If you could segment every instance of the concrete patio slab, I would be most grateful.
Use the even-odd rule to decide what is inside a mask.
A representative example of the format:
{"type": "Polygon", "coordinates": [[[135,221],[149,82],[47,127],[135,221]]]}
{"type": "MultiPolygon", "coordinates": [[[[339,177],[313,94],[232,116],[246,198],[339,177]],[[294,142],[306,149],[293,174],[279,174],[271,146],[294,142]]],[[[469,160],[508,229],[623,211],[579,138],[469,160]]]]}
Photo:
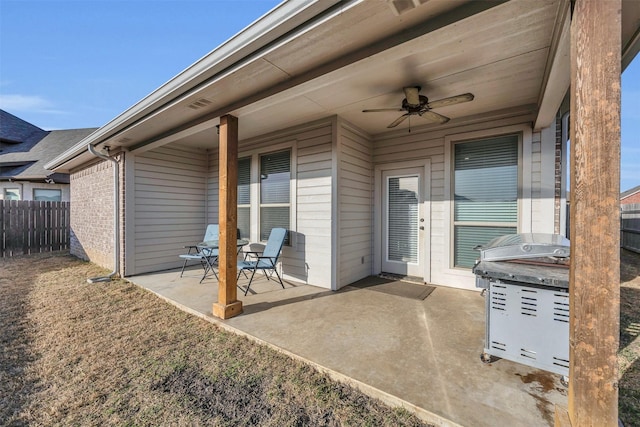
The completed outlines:
{"type": "Polygon", "coordinates": [[[367,393],[392,405],[402,405],[435,425],[494,426],[553,426],[554,405],[567,406],[566,388],[560,383],[560,376],[505,360],[484,364],[479,358],[484,346],[484,298],[477,292],[438,287],[424,300],[392,295],[370,288],[348,287],[336,292],[308,285],[285,283],[286,289],[282,289],[278,283],[261,278],[253,283],[249,295],[243,295],[247,280],[240,278],[238,296],[243,301],[244,311],[242,315],[223,321],[212,316],[212,306],[217,297],[217,281],[208,278],[200,285],[201,270],[188,270],[182,279],[175,270],[127,278],[187,311],[241,334],[248,336],[315,365],[339,380],[347,381],[367,393]]]}

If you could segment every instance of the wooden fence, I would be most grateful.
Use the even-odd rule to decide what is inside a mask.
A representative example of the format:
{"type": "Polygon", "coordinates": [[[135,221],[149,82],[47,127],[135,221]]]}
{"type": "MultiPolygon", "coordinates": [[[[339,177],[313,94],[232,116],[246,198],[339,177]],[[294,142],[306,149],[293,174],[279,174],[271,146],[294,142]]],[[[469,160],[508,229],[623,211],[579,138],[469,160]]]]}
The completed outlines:
{"type": "Polygon", "coordinates": [[[68,249],[70,238],[70,202],[59,202],[0,200],[0,258],[19,255],[68,249]]]}
{"type": "Polygon", "coordinates": [[[640,204],[629,204],[625,205],[621,205],[621,246],[626,249],[640,253],[640,204]]]}

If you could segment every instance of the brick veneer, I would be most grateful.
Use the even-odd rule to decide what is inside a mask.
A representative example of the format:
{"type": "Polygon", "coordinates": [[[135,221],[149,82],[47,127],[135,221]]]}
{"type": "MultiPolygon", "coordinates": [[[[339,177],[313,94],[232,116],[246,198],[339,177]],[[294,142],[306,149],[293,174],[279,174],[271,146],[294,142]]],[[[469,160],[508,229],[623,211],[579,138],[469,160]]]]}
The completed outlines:
{"type": "MultiPolygon", "coordinates": [[[[71,185],[71,220],[70,252],[77,257],[88,260],[106,268],[113,269],[113,252],[114,248],[113,235],[114,220],[113,215],[113,162],[101,161],[73,172],[70,177],[71,185]]],[[[121,153],[120,158],[120,169],[122,174],[124,159],[121,153]]],[[[121,214],[123,211],[121,204],[121,214]]]]}
{"type": "Polygon", "coordinates": [[[621,204],[640,204],[640,192],[633,194],[621,200],[621,204]]]}

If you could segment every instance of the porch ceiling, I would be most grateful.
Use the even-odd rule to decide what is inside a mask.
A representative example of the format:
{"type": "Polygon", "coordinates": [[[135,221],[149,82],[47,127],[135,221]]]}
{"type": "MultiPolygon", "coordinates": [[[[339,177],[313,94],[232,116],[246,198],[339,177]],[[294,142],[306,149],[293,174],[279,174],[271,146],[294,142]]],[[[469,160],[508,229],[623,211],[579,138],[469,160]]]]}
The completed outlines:
{"type": "MultiPolygon", "coordinates": [[[[335,114],[339,115],[372,135],[387,131],[386,126],[401,114],[396,112],[362,113],[362,109],[399,107],[404,97],[401,87],[417,85],[422,87],[422,93],[434,100],[471,91],[476,97],[473,102],[437,109],[440,113],[455,119],[518,106],[537,104],[540,94],[561,2],[554,0],[541,2],[515,1],[487,6],[471,12],[454,8],[465,2],[444,2],[433,0],[399,17],[395,16],[385,2],[365,2],[344,12],[330,21],[307,32],[304,37],[265,54],[260,59],[217,83],[210,84],[158,117],[167,129],[198,115],[188,106],[199,99],[212,100],[212,111],[220,104],[232,106],[227,112],[240,118],[240,138],[244,139],[335,114]],[[335,46],[361,59],[339,67],[335,65],[335,46]],[[265,92],[266,97],[255,96],[265,79],[272,82],[265,92]],[[402,29],[421,33],[404,41],[402,29]],[[313,78],[297,77],[309,74],[320,74],[313,78]],[[259,98],[250,103],[242,100],[259,98]],[[418,31],[413,23],[420,23],[418,31]]],[[[191,145],[211,146],[211,132],[205,132],[187,138],[191,145]]],[[[153,135],[146,126],[127,133],[130,138],[140,142],[153,135]]],[[[398,127],[429,125],[424,119],[413,117],[398,127]]]]}
{"type": "MultiPolygon", "coordinates": [[[[456,120],[522,106],[535,111],[539,109],[551,74],[551,60],[569,39],[560,37],[569,6],[566,0],[523,0],[474,2],[465,0],[431,0],[397,17],[385,1],[361,1],[343,2],[317,16],[311,23],[297,28],[225,70],[183,88],[180,95],[162,103],[149,105],[145,114],[138,120],[118,126],[101,138],[90,142],[143,150],[178,140],[193,146],[211,147],[218,142],[214,127],[221,115],[230,114],[239,117],[239,137],[245,139],[336,114],[372,135],[388,132],[386,126],[402,113],[362,113],[362,109],[399,107],[403,98],[402,87],[417,85],[423,88],[421,93],[434,100],[468,92],[476,96],[472,102],[436,109],[437,112],[456,120]]],[[[637,35],[640,19],[640,3],[625,0],[623,16],[623,47],[637,35]]],[[[430,125],[424,119],[414,116],[395,129],[430,125]]],[[[67,168],[81,160],[67,162],[67,168]]]]}

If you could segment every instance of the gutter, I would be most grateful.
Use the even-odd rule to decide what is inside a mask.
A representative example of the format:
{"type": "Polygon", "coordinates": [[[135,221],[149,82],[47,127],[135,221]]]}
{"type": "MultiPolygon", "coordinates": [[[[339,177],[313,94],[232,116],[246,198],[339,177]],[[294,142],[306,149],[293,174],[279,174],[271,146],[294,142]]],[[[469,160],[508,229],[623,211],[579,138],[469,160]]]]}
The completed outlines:
{"type": "Polygon", "coordinates": [[[120,242],[119,202],[119,162],[114,158],[96,151],[94,147],[90,144],[87,144],[87,149],[91,154],[104,160],[111,161],[114,167],[114,246],[114,270],[106,276],[90,278],[86,279],[88,283],[106,282],[111,280],[119,274],[120,242]]]}

